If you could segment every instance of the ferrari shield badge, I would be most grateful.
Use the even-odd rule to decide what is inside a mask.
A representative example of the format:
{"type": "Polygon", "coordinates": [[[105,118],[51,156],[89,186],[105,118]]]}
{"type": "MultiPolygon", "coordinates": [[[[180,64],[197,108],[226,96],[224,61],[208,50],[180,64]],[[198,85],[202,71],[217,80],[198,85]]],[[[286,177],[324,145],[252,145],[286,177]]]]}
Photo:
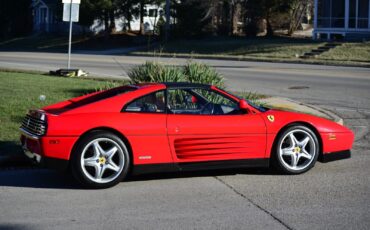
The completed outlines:
{"type": "Polygon", "coordinates": [[[268,115],[267,117],[270,122],[274,122],[275,119],[273,115],[268,115]]]}

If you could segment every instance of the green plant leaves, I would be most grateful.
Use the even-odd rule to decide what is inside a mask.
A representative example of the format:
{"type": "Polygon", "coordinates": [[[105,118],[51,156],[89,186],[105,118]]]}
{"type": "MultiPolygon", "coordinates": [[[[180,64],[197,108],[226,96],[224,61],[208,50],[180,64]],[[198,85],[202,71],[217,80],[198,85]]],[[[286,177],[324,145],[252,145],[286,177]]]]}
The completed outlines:
{"type": "Polygon", "coordinates": [[[135,67],[127,74],[133,83],[154,82],[186,82],[207,84],[214,85],[221,88],[224,88],[224,79],[222,75],[218,73],[212,68],[205,64],[193,62],[189,62],[184,66],[169,66],[165,65],[155,62],[147,62],[143,64],[135,67]]]}

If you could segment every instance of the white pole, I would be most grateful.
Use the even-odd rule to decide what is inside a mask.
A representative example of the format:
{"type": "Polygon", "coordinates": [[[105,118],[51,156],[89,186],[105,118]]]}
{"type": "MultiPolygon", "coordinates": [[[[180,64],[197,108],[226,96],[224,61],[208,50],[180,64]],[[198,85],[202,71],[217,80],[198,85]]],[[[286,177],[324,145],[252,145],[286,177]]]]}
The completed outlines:
{"type": "Polygon", "coordinates": [[[68,55],[68,69],[70,69],[71,55],[71,50],[72,34],[72,0],[71,1],[70,5],[70,9],[69,22],[70,20],[69,29],[69,40],[68,55]]]}

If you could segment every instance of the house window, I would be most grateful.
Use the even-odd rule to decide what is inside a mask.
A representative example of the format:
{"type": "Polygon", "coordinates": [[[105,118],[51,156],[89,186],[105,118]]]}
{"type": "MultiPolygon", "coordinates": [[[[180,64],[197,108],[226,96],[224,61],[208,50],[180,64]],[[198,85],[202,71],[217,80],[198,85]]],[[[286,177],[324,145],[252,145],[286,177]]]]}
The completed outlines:
{"type": "Polygon", "coordinates": [[[345,0],[319,0],[318,5],[318,27],[321,28],[344,28],[345,12],[345,0]]]}
{"type": "Polygon", "coordinates": [[[349,0],[349,28],[368,28],[369,12],[369,0],[349,0]]]}

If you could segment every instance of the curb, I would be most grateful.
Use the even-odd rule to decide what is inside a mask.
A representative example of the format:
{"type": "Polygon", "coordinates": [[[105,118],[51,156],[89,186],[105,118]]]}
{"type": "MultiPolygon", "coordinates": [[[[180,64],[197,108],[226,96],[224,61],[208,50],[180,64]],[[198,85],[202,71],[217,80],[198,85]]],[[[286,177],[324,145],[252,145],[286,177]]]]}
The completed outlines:
{"type": "Polygon", "coordinates": [[[246,57],[231,57],[205,56],[200,56],[188,54],[158,54],[157,56],[154,54],[137,53],[133,53],[129,52],[124,55],[131,56],[141,57],[170,58],[178,58],[200,60],[214,60],[235,61],[258,62],[272,63],[293,64],[298,64],[317,65],[328,66],[351,67],[355,67],[370,68],[370,65],[366,64],[363,65],[359,64],[345,63],[325,62],[321,62],[309,59],[309,61],[305,61],[301,59],[293,60],[284,60],[280,59],[276,60],[266,59],[262,59],[246,57]]]}
{"type": "Polygon", "coordinates": [[[344,125],[344,120],[340,117],[334,113],[328,110],[323,109],[318,107],[307,104],[302,103],[302,105],[304,105],[313,109],[315,109],[322,113],[326,114],[327,115],[333,119],[330,119],[337,123],[341,125],[344,125]]]}

